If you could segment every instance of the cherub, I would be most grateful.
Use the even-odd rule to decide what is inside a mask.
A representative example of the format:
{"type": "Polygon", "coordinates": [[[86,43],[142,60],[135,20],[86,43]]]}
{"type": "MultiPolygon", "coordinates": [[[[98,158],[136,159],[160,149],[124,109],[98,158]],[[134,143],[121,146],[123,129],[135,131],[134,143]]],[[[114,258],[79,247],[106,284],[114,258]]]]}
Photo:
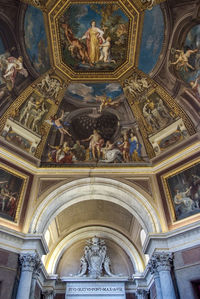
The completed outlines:
{"type": "Polygon", "coordinates": [[[101,113],[104,108],[113,106],[116,107],[120,104],[121,100],[121,98],[120,98],[116,100],[112,100],[112,98],[105,96],[107,95],[102,95],[100,96],[96,96],[96,99],[97,101],[101,101],[99,112],[101,113]]]}
{"type": "Polygon", "coordinates": [[[187,71],[188,71],[190,67],[191,70],[194,70],[194,67],[190,65],[188,60],[191,55],[192,54],[198,52],[198,49],[193,49],[195,50],[187,50],[184,54],[184,50],[175,50],[176,53],[175,58],[177,58],[177,60],[173,62],[171,62],[171,65],[176,65],[176,68],[179,70],[183,67],[184,70],[187,71]]]}
{"type": "Polygon", "coordinates": [[[116,63],[114,59],[113,61],[110,57],[110,52],[111,42],[110,44],[111,38],[108,36],[104,42],[100,45],[101,53],[99,60],[102,61],[107,62],[105,63],[109,62],[107,63],[111,62],[116,63]]]}

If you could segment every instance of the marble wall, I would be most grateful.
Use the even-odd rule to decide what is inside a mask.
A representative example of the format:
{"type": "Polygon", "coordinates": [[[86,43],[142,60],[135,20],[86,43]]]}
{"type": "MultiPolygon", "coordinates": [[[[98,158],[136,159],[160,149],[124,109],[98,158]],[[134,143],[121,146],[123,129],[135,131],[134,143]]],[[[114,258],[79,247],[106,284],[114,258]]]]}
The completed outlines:
{"type": "Polygon", "coordinates": [[[177,283],[179,294],[181,299],[188,298],[193,298],[195,299],[200,298],[200,291],[194,287],[195,283],[200,280],[200,246],[196,247],[176,252],[174,255],[174,268],[175,276],[177,283]]]}
{"type": "Polygon", "coordinates": [[[14,298],[16,298],[11,296],[15,293],[15,292],[17,280],[18,262],[18,254],[14,253],[4,250],[1,249],[0,252],[0,298],[4,298],[9,299],[14,298]]]}

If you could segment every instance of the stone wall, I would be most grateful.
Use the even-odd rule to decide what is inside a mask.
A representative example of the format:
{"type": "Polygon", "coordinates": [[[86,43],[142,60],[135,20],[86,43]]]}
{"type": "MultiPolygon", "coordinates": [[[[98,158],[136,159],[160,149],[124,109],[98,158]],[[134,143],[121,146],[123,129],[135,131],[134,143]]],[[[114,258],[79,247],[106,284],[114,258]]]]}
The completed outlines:
{"type": "Polygon", "coordinates": [[[18,266],[18,254],[14,253],[4,250],[1,249],[0,252],[0,298],[12,299],[12,294],[16,291],[17,287],[18,266]]]}
{"type": "Polygon", "coordinates": [[[55,299],[65,299],[65,294],[56,294],[55,299]]]}
{"type": "Polygon", "coordinates": [[[196,247],[195,247],[176,252],[174,255],[174,270],[178,288],[180,297],[181,299],[188,298],[196,298],[194,299],[200,298],[200,290],[197,286],[200,280],[200,246],[196,247]]]}

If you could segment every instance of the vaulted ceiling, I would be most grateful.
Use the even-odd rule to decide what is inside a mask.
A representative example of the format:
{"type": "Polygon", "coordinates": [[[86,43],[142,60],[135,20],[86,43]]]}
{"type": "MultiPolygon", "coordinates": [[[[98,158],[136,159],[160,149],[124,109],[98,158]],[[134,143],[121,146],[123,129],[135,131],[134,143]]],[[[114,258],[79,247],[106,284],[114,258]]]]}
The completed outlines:
{"type": "MultiPolygon", "coordinates": [[[[16,1],[14,7],[18,17],[15,22],[16,27],[6,22],[7,15],[2,17],[1,36],[1,113],[1,140],[4,145],[16,152],[25,159],[44,167],[59,167],[117,165],[136,165],[143,166],[150,165],[155,157],[162,159],[167,151],[169,156],[177,146],[186,143],[198,128],[198,107],[199,91],[198,87],[199,65],[199,33],[198,16],[191,22],[186,18],[185,25],[174,33],[172,19],[177,23],[179,18],[176,14],[176,4],[169,1],[146,1],[119,1],[106,1],[94,4],[92,0],[87,2],[65,1],[30,2],[33,6],[16,1]],[[182,36],[183,28],[186,28],[182,36]]],[[[191,9],[183,1],[184,9],[191,9]]],[[[198,4],[193,1],[193,8],[198,4]]]]}

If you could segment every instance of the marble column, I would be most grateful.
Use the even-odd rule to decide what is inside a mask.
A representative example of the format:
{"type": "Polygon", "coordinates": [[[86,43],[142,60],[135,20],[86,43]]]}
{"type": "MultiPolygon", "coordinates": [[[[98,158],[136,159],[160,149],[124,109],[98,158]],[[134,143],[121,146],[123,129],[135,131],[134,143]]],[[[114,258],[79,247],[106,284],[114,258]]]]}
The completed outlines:
{"type": "Polygon", "coordinates": [[[45,297],[45,299],[53,299],[55,294],[53,290],[45,290],[43,293],[43,294],[45,297]]]}
{"type": "Polygon", "coordinates": [[[155,284],[156,290],[156,298],[159,299],[163,299],[162,294],[160,279],[160,278],[157,268],[157,263],[155,258],[153,256],[149,262],[148,266],[150,271],[153,276],[155,284]]]}
{"type": "Polygon", "coordinates": [[[176,299],[176,296],[174,287],[171,274],[171,270],[173,259],[172,254],[167,252],[157,252],[156,254],[155,252],[152,258],[154,261],[156,265],[156,268],[159,274],[160,282],[162,293],[162,298],[165,299],[176,299]]]}
{"type": "Polygon", "coordinates": [[[25,253],[26,254],[21,254],[19,258],[19,261],[21,265],[21,272],[18,289],[16,299],[28,299],[30,295],[31,286],[33,273],[34,269],[36,268],[39,263],[40,265],[40,259],[38,255],[37,254],[33,254],[25,253]]]}
{"type": "Polygon", "coordinates": [[[28,299],[34,299],[35,297],[35,290],[37,281],[41,271],[41,264],[42,266],[41,262],[38,261],[38,263],[36,263],[33,271],[32,280],[30,294],[30,298],[28,299]]]}
{"type": "Polygon", "coordinates": [[[136,291],[137,299],[147,299],[148,291],[147,291],[143,289],[139,289],[136,291]]]}

